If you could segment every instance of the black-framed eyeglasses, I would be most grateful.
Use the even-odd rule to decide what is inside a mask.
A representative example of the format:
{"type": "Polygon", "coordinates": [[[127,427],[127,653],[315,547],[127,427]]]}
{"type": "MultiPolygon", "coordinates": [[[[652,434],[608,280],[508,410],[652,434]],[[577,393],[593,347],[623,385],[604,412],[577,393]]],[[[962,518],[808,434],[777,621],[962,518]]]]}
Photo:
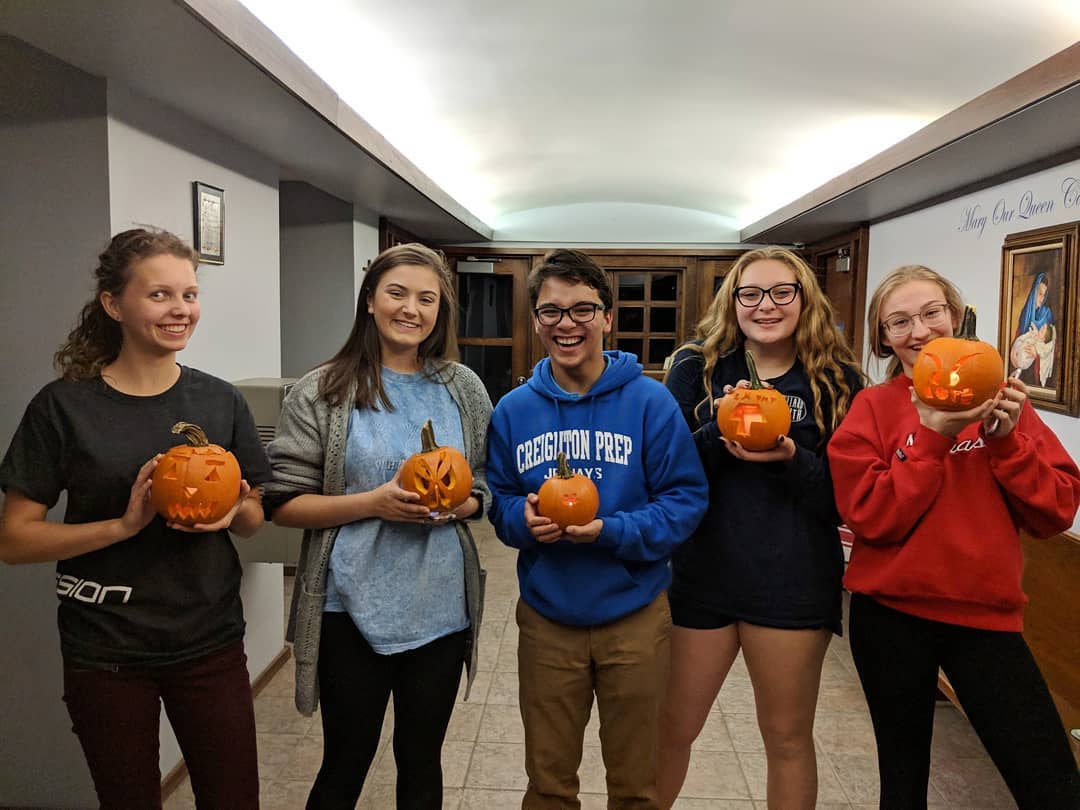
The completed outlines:
{"type": "Polygon", "coordinates": [[[778,283],[767,289],[751,285],[736,287],[733,294],[740,304],[749,307],[754,307],[760,304],[766,294],[776,306],[783,306],[789,304],[795,299],[801,289],[801,283],[778,283]]]}
{"type": "Polygon", "coordinates": [[[915,318],[920,320],[926,328],[930,329],[942,326],[948,321],[951,314],[947,302],[933,302],[925,307],[919,312],[911,315],[901,314],[894,315],[884,320],[882,325],[886,333],[891,337],[898,338],[907,336],[913,331],[915,318]]]}
{"type": "Polygon", "coordinates": [[[563,308],[552,305],[544,305],[534,309],[534,315],[539,323],[546,326],[557,326],[562,320],[564,315],[568,315],[573,323],[582,324],[591,322],[595,319],[597,312],[605,311],[606,307],[602,304],[590,303],[577,303],[570,307],[563,308]]]}

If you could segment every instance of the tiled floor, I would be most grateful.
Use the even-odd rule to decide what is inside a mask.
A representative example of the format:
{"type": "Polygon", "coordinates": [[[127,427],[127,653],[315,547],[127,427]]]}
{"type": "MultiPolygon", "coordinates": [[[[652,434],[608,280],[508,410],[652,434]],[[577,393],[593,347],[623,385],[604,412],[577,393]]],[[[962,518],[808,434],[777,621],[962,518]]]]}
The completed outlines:
{"type": "MultiPolygon", "coordinates": [[[[479,670],[469,702],[457,703],[444,748],[445,807],[457,810],[509,810],[518,807],[526,782],[523,766],[523,729],[517,708],[516,629],[512,609],[517,597],[514,551],[502,546],[486,523],[475,529],[482,559],[489,572],[486,611],[481,638],[479,670]]],[[[746,670],[740,658],[735,665],[696,744],[684,790],[675,807],[688,810],[765,810],[765,757],[754,714],[753,697],[746,670]]],[[[819,769],[819,808],[865,810],[877,807],[878,792],[873,733],[845,638],[834,638],[826,659],[815,731],[819,769]]],[[[255,701],[263,809],[301,809],[321,760],[320,720],[302,717],[292,706],[293,668],[290,660],[255,701]]],[[[929,805],[938,810],[994,810],[1016,806],[967,721],[950,706],[940,706],[936,716],[929,805]]],[[[392,719],[389,715],[380,748],[359,805],[362,810],[393,810],[395,765],[388,741],[392,719]]],[[[594,714],[587,736],[581,772],[583,810],[606,808],[604,775],[594,714]]],[[[165,810],[187,810],[194,806],[187,782],[170,797],[165,810]]]]}

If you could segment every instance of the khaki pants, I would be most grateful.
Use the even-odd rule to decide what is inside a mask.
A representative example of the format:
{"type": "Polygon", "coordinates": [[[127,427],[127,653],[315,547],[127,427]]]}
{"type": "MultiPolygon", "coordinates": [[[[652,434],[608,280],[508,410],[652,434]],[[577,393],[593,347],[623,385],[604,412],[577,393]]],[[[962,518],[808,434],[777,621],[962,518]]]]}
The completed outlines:
{"type": "Polygon", "coordinates": [[[577,628],[550,621],[519,599],[516,614],[519,631],[519,694],[526,741],[526,770],[530,781],[522,805],[523,810],[580,808],[578,771],[582,755],[583,739],[595,692],[599,713],[602,754],[605,765],[609,808],[658,808],[656,788],[658,716],[668,677],[671,616],[666,593],[661,593],[650,605],[607,625],[577,628]]]}

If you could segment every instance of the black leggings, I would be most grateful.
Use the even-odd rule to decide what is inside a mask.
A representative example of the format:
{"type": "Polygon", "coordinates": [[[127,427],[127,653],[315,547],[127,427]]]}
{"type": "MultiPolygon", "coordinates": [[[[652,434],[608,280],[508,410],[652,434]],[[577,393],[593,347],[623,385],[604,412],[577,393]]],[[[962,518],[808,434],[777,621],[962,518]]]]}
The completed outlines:
{"type": "Polygon", "coordinates": [[[394,726],[393,747],[397,771],[396,806],[401,810],[442,810],[441,750],[460,681],[468,630],[446,636],[416,649],[392,655],[379,655],[369,646],[347,613],[324,613],[322,623],[318,669],[324,751],[321,767],[307,802],[307,810],[354,810],[377,749],[389,695],[394,694],[394,726]]]}
{"type": "Polygon", "coordinates": [[[888,608],[865,595],[853,594],[850,611],[850,645],[871,714],[877,743],[881,786],[881,810],[919,810],[926,807],[938,667],[945,671],[967,716],[1004,779],[1021,810],[1075,810],[1080,807],[1080,778],[1060,719],[1043,678],[1021,634],[974,629],[919,618],[888,608]]]}

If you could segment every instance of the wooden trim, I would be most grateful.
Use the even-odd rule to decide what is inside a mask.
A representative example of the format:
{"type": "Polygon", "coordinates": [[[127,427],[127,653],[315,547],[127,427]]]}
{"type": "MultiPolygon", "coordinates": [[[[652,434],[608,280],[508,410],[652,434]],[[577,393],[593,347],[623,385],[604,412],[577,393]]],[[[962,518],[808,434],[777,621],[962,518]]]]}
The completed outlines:
{"type": "Polygon", "coordinates": [[[844,195],[861,186],[920,159],[1080,82],[1080,43],[1076,43],[939,118],[907,138],[740,231],[740,239],[744,242],[751,241],[782,224],[844,195]]]}
{"type": "MultiPolygon", "coordinates": [[[[272,679],[291,657],[291,648],[286,645],[252,683],[252,695],[253,699],[259,695],[272,679]]],[[[188,770],[182,757],[175,767],[162,779],[161,788],[162,802],[164,803],[188,776],[188,770]]]]}

